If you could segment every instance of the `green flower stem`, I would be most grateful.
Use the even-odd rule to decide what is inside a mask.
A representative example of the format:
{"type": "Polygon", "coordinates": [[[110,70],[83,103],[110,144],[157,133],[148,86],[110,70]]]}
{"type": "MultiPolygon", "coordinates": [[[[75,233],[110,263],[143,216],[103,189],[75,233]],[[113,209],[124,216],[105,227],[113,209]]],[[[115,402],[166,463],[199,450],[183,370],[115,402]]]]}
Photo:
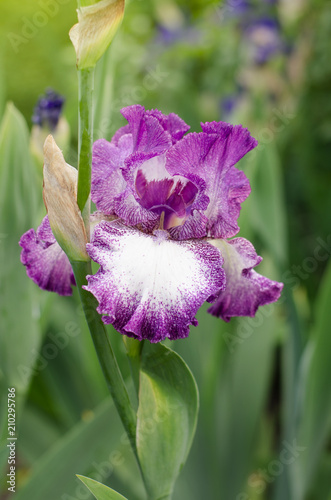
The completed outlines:
{"type": "MultiPolygon", "coordinates": [[[[86,276],[93,273],[90,262],[71,262],[86,319],[107,384],[124,427],[128,435],[134,452],[137,456],[135,440],[136,430],[136,415],[133,409],[106,330],[100,316],[96,310],[98,302],[91,294],[81,287],[87,284],[86,276]]],[[[78,70],[79,86],[79,112],[78,173],[77,202],[82,214],[86,228],[86,232],[89,237],[90,199],[93,133],[93,102],[94,68],[78,70]]]]}
{"type": "MultiPolygon", "coordinates": [[[[81,287],[87,284],[86,276],[92,273],[91,262],[72,262],[71,263],[86,319],[103,373],[114,402],[135,454],[144,483],[146,484],[141,468],[136,445],[136,433],[137,417],[132,405],[105,328],[100,316],[97,312],[98,303],[94,296],[81,287]]],[[[93,133],[93,103],[94,67],[78,71],[79,85],[79,114],[78,171],[77,202],[85,224],[87,236],[89,240],[90,231],[89,227],[92,155],[93,133]]],[[[133,357],[133,375],[137,386],[137,381],[139,365],[137,365],[138,357],[137,352],[133,357]]],[[[78,7],[85,5],[84,0],[78,0],[78,7]]]]}
{"type": "Polygon", "coordinates": [[[130,440],[131,445],[136,456],[137,453],[135,441],[136,431],[136,414],[131,404],[128,393],[113,351],[110,342],[105,326],[96,310],[98,303],[94,296],[81,287],[87,284],[86,277],[88,274],[92,274],[91,266],[91,262],[71,262],[78,290],[85,315],[103,373],[121,420],[130,440]]]}
{"type": "Polygon", "coordinates": [[[92,150],[93,138],[93,98],[94,76],[94,68],[90,68],[78,71],[79,85],[79,128],[78,157],[78,175],[77,202],[82,214],[84,221],[87,235],[89,235],[90,201],[91,181],[92,150]]]}

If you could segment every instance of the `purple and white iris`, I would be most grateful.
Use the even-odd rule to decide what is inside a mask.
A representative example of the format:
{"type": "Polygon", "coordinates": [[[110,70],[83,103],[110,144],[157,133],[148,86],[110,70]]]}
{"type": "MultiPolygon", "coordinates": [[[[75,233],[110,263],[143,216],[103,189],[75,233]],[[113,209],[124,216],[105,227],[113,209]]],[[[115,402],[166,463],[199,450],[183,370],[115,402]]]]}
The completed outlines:
{"type": "MultiPolygon", "coordinates": [[[[92,181],[92,198],[98,210],[98,220],[87,248],[88,255],[101,266],[95,275],[87,277],[87,288],[99,302],[98,310],[106,324],[111,324],[121,333],[131,337],[158,342],[166,338],[175,339],[187,337],[190,325],[196,325],[195,313],[205,301],[213,303],[208,312],[227,321],[234,316],[254,316],[259,306],[277,301],[283,286],[258,274],[252,269],[261,261],[250,242],[242,238],[227,239],[233,237],[240,231],[237,223],[242,203],[250,193],[248,177],[234,165],[258,143],[241,124],[235,126],[222,122],[203,123],[201,133],[187,133],[189,128],[175,113],[167,116],[156,110],[147,111],[139,104],[121,110],[128,124],[117,131],[110,143],[102,139],[95,142],[93,150],[92,181]]],[[[29,276],[42,288],[66,294],[73,281],[70,265],[57,243],[50,236],[46,218],[36,234],[32,229],[21,237],[22,259],[29,276]]]]}

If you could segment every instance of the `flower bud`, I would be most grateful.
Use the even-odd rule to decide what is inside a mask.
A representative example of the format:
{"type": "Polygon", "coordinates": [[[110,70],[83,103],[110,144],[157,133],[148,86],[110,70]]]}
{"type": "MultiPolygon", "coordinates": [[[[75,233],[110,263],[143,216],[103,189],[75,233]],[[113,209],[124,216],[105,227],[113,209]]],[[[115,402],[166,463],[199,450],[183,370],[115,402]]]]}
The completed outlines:
{"type": "Polygon", "coordinates": [[[85,69],[94,67],[96,63],[104,53],[110,44],[116,33],[123,18],[124,12],[124,0],[102,0],[85,6],[81,6],[78,10],[78,23],[71,28],[69,35],[76,52],[78,69],[85,69]]]}
{"type": "Polygon", "coordinates": [[[44,186],[43,193],[44,201],[48,214],[50,225],[54,236],[59,244],[67,255],[70,261],[85,261],[89,260],[86,250],[87,236],[82,216],[77,203],[77,183],[78,173],[76,169],[66,163],[61,151],[56,144],[52,136],[50,134],[45,141],[44,150],[44,186]]]}

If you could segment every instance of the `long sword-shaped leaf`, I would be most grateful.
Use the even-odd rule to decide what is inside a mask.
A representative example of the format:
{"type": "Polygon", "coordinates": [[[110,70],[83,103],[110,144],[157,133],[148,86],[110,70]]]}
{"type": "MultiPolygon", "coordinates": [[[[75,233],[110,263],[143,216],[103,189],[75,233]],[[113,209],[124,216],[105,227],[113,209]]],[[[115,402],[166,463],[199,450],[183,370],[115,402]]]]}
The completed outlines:
{"type": "Polygon", "coordinates": [[[89,490],[97,500],[128,500],[121,495],[117,492],[98,482],[92,479],[83,476],[77,475],[77,476],[89,490]]]}
{"type": "MultiPolygon", "coordinates": [[[[121,467],[132,467],[132,460],[130,446],[110,398],[107,398],[97,409],[89,420],[80,422],[62,438],[43,456],[36,462],[27,481],[17,492],[14,500],[59,500],[73,500],[73,498],[86,498],[85,488],[75,476],[79,473],[93,475],[104,482],[109,477],[115,477],[117,470],[121,467]]],[[[141,491],[141,483],[138,470],[135,466],[130,474],[136,476],[137,492],[141,491]]],[[[139,493],[136,498],[141,498],[139,493]]]]}
{"type": "Polygon", "coordinates": [[[179,355],[160,344],[145,344],[143,351],[140,378],[140,385],[137,427],[137,446],[138,454],[147,489],[151,499],[170,499],[173,491],[175,481],[181,468],[185,462],[191,446],[196,427],[198,407],[198,394],[195,381],[189,369],[179,355]]]}
{"type": "MultiPolygon", "coordinates": [[[[38,325],[39,315],[39,290],[27,277],[23,266],[20,262],[20,248],[18,244],[21,235],[34,224],[39,205],[42,199],[38,189],[34,168],[30,158],[28,142],[28,128],[23,118],[13,105],[8,104],[1,127],[0,136],[0,294],[0,315],[1,319],[0,336],[0,394],[3,401],[6,399],[8,386],[16,389],[17,411],[20,411],[20,401],[23,397],[30,381],[31,368],[35,361],[41,339],[41,333],[38,325]]],[[[0,437],[2,427],[0,414],[0,437]]],[[[6,404],[0,404],[1,408],[5,408],[6,404]]]]}
{"type": "Polygon", "coordinates": [[[331,370],[331,337],[330,333],[331,313],[330,307],[331,299],[331,261],[326,271],[319,295],[316,301],[315,314],[316,322],[312,334],[312,338],[308,345],[302,364],[302,376],[298,388],[298,392],[302,397],[302,404],[299,416],[295,442],[302,448],[292,465],[292,494],[294,500],[303,500],[314,476],[331,427],[331,394],[330,390],[331,370]]]}

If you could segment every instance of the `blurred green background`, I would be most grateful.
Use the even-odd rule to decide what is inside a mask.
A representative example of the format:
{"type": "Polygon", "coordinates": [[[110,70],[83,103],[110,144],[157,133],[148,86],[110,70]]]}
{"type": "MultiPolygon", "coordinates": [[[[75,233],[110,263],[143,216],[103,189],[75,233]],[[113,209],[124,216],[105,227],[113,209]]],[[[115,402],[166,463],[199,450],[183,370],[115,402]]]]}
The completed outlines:
{"type": "MultiPolygon", "coordinates": [[[[200,389],[201,405],[196,437],[188,460],[176,484],[174,500],[331,500],[331,270],[327,263],[331,250],[331,43],[331,3],[324,1],[229,0],[223,3],[204,0],[127,0],[123,25],[112,46],[98,65],[95,84],[95,138],[109,138],[125,122],[119,112],[122,107],[137,103],[169,113],[176,112],[197,132],[201,121],[223,120],[245,125],[259,141],[259,147],[239,163],[251,181],[252,193],[242,207],[239,236],[249,237],[264,260],[257,271],[286,284],[279,304],[262,307],[254,319],[244,318],[225,323],[206,314],[206,306],[198,314],[199,326],[191,330],[190,338],[170,344],[190,366],[200,389]]],[[[30,153],[31,116],[38,97],[49,87],[66,96],[64,115],[71,128],[71,140],[64,151],[67,161],[76,167],[77,131],[77,81],[74,52],[67,33],[76,20],[76,0],[31,0],[27,2],[1,0],[0,7],[0,114],[3,120],[0,135],[0,301],[1,324],[0,339],[1,439],[0,457],[2,500],[9,498],[6,481],[7,387],[17,388],[17,500],[82,500],[90,498],[74,474],[89,475],[119,491],[131,500],[144,500],[143,488],[123,430],[108,394],[79,305],[76,291],[71,299],[43,293],[28,279],[19,260],[18,240],[24,231],[38,226],[43,215],[41,165],[30,153]]],[[[109,329],[124,375],[130,376],[121,335],[109,329]]]]}

